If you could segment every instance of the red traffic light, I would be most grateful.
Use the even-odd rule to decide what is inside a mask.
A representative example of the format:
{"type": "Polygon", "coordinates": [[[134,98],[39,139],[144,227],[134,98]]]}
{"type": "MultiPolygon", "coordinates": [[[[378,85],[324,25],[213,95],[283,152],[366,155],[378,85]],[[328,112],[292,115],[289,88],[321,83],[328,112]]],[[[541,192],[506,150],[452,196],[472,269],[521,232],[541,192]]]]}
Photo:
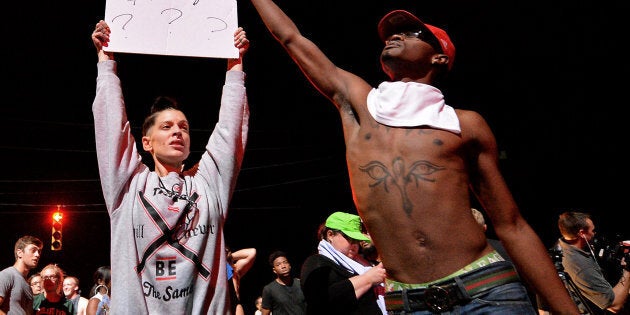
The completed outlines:
{"type": "Polygon", "coordinates": [[[53,222],[57,222],[60,223],[63,217],[63,214],[61,212],[57,211],[55,212],[54,212],[52,216],[53,222]]]}
{"type": "Polygon", "coordinates": [[[62,225],[63,213],[58,210],[52,214],[52,222],[51,245],[51,249],[54,251],[58,251],[62,249],[62,225]]]}

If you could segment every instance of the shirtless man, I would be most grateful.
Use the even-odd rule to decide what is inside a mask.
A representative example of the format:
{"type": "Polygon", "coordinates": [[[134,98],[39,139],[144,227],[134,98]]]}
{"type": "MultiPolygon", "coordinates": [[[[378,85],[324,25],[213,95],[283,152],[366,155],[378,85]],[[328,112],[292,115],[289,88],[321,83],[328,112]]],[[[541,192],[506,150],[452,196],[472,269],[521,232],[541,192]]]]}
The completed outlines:
{"type": "Polygon", "coordinates": [[[355,204],[377,248],[388,275],[386,301],[389,314],[427,314],[452,310],[468,314],[485,311],[500,314],[532,314],[536,313],[511,263],[504,261],[488,244],[484,233],[470,213],[471,188],[486,210],[498,235],[522,276],[551,303],[554,314],[579,314],[559,278],[544,245],[522,216],[499,170],[496,140],[486,121],[477,112],[455,109],[446,105],[437,84],[451,69],[456,50],[445,31],[422,22],[409,12],[399,10],[388,13],[378,24],[379,35],[385,44],[381,54],[382,69],[392,79],[374,88],[363,79],[338,67],[310,40],[302,35],[292,20],[271,0],[251,0],[266,26],[274,37],[285,49],[311,83],[336,106],[340,113],[346,147],[347,163],[355,204]],[[478,303],[478,298],[499,302],[492,305],[478,303]],[[493,280],[481,286],[482,278],[493,280]],[[426,288],[432,284],[440,284],[439,288],[426,288]]]}

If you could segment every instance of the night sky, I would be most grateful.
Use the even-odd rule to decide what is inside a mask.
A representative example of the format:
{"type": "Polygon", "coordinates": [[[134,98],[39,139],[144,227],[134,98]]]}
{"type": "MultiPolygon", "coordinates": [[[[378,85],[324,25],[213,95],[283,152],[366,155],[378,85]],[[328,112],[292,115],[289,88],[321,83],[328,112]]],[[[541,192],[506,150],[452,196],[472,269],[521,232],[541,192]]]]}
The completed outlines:
{"type": "MultiPolygon", "coordinates": [[[[622,1],[576,1],[560,3],[538,0],[518,4],[507,1],[302,1],[278,0],[278,4],[291,16],[304,34],[318,44],[337,65],[362,77],[375,86],[386,78],[377,59],[382,48],[375,29],[380,18],[392,9],[405,9],[415,13],[426,22],[447,29],[458,51],[451,75],[442,90],[449,106],[481,112],[493,130],[499,146],[503,173],[524,216],[548,246],[558,237],[556,222],[558,213],[571,208],[593,213],[599,234],[627,234],[626,184],[619,184],[627,173],[626,138],[622,113],[627,105],[628,74],[626,9],[622,1]]],[[[95,23],[104,16],[105,0],[36,3],[10,2],[2,18],[4,102],[0,110],[4,135],[0,150],[5,171],[0,176],[1,268],[13,264],[13,243],[22,234],[35,234],[47,243],[40,267],[51,262],[59,263],[69,274],[79,275],[85,293],[89,287],[94,269],[109,264],[109,221],[101,193],[96,161],[91,104],[94,96],[97,58],[90,37],[95,23]],[[64,250],[50,252],[50,215],[57,205],[64,205],[64,250]]],[[[316,227],[333,211],[355,212],[347,178],[341,127],[335,107],[312,87],[278,43],[270,36],[249,1],[238,1],[239,21],[253,44],[245,58],[246,82],[251,112],[249,142],[226,226],[226,241],[231,248],[256,247],[259,254],[254,268],[243,279],[243,299],[248,312],[264,284],[274,279],[266,258],[275,248],[287,251],[296,276],[305,257],[316,250],[316,227]]],[[[196,163],[215,123],[226,66],[224,59],[128,54],[117,54],[128,114],[136,135],[153,97],[170,94],[182,102],[193,129],[190,164],[196,163]]]]}

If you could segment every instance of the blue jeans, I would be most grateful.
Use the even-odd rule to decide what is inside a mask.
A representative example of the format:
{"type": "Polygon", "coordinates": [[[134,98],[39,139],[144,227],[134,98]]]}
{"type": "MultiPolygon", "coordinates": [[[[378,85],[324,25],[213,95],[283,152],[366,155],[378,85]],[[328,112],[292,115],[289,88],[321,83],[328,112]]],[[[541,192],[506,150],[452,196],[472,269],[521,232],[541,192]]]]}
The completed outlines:
{"type": "MultiPolygon", "coordinates": [[[[530,314],[534,315],[538,314],[530,300],[527,292],[522,283],[510,283],[495,287],[481,295],[474,298],[468,303],[464,305],[455,305],[451,311],[438,313],[441,315],[458,315],[462,314],[469,315],[525,315],[530,314]]],[[[435,314],[430,311],[414,311],[410,312],[400,311],[389,311],[388,315],[428,315],[435,314]]]]}

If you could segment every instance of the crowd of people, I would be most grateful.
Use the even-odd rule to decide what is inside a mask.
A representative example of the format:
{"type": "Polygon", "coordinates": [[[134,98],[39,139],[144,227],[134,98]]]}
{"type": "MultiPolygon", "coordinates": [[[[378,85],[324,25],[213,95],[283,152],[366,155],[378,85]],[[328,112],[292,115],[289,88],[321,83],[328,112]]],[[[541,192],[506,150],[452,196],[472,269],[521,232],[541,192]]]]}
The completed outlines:
{"type": "MultiPolygon", "coordinates": [[[[288,256],[285,252],[275,251],[270,254],[268,262],[276,278],[261,289],[261,295],[255,298],[253,314],[388,314],[383,299],[386,274],[378,253],[359,216],[351,213],[337,211],[329,215],[317,230],[318,244],[315,253],[306,258],[299,269],[299,278],[292,271],[288,256]]],[[[81,295],[78,278],[67,274],[58,264],[49,264],[38,270],[43,244],[37,237],[26,235],[17,240],[14,250],[16,260],[14,265],[0,271],[0,314],[47,314],[110,315],[111,269],[107,266],[101,266],[94,272],[92,285],[86,297],[81,295]]],[[[630,291],[628,267],[624,257],[619,260],[620,274],[618,281],[612,284],[607,281],[594,253],[595,225],[589,213],[568,211],[559,215],[558,228],[561,236],[552,249],[561,252],[563,270],[569,274],[568,278],[578,289],[579,300],[572,295],[581,314],[630,314],[630,309],[627,304],[630,291]]],[[[233,252],[227,249],[227,272],[231,293],[231,311],[225,314],[248,315],[241,301],[240,280],[253,267],[257,252],[255,248],[244,248],[233,252]]],[[[538,309],[540,315],[553,315],[544,299],[531,300],[538,309]]],[[[488,230],[480,210],[472,208],[471,213],[483,230],[488,230]]],[[[498,248],[502,246],[499,241],[491,246],[498,248]]],[[[627,257],[630,248],[624,248],[627,257]]]]}
{"type": "MultiPolygon", "coordinates": [[[[334,212],[319,226],[317,248],[301,265],[297,277],[286,252],[273,251],[267,259],[275,278],[261,289],[257,310],[263,315],[342,314],[537,314],[536,304],[530,297],[530,289],[545,303],[538,309],[554,314],[578,315],[582,313],[568,292],[541,240],[523,217],[499,169],[497,145],[492,131],[481,114],[448,106],[440,89],[455,60],[455,46],[445,30],[423,22],[410,12],[395,9],[378,22],[378,35],[384,44],[380,57],[382,70],[391,79],[374,87],[353,73],[337,67],[317,45],[301,33],[296,25],[273,0],[250,0],[264,24],[313,86],[333,104],[340,114],[346,148],[347,165],[357,213],[334,212]],[[487,240],[486,225],[471,209],[473,197],[478,199],[499,240],[487,240]]],[[[157,97],[143,123],[138,144],[131,131],[114,53],[106,49],[113,29],[103,20],[97,22],[91,36],[98,57],[95,99],[92,105],[100,180],[111,226],[111,253],[117,253],[110,266],[99,267],[94,274],[94,287],[82,298],[78,278],[65,273],[60,266],[51,263],[36,272],[44,244],[37,237],[24,236],[15,243],[15,264],[0,272],[0,314],[245,314],[240,292],[241,280],[256,260],[256,248],[230,251],[223,236],[224,226],[248,140],[249,114],[243,58],[251,43],[240,26],[233,34],[238,57],[228,59],[217,122],[199,161],[190,167],[183,164],[191,152],[190,124],[179,101],[167,95],[157,97]],[[139,146],[152,157],[151,166],[142,160],[139,146]]],[[[565,267],[594,309],[622,313],[630,288],[627,263],[622,259],[623,274],[615,285],[608,284],[601,276],[589,243],[595,232],[590,216],[578,213],[566,213],[558,221],[565,267]]]]}
{"type": "Polygon", "coordinates": [[[99,267],[94,274],[94,285],[86,297],[82,296],[79,286],[79,278],[68,274],[57,264],[51,263],[38,270],[38,266],[40,261],[44,243],[37,237],[29,235],[24,235],[17,240],[14,247],[15,263],[11,266],[7,267],[0,272],[0,314],[45,314],[68,315],[109,315],[109,290],[111,286],[111,278],[108,266],[99,267]]]}

